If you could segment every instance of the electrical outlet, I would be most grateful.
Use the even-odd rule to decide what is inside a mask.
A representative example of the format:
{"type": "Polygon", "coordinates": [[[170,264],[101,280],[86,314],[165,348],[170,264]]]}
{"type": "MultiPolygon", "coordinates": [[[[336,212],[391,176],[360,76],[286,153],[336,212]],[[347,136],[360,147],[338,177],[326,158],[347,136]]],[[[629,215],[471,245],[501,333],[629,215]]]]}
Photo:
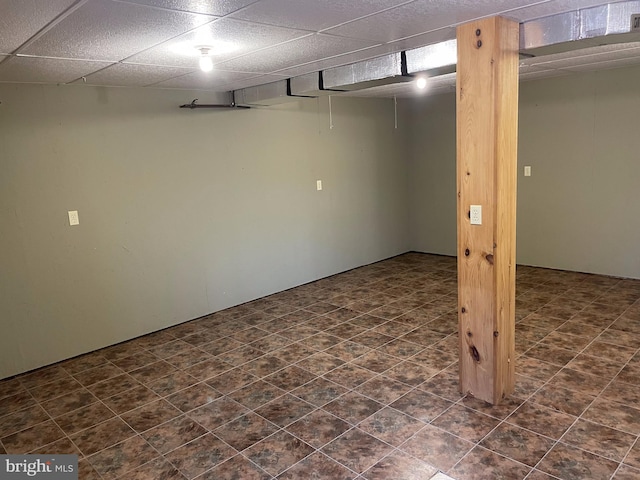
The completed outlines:
{"type": "Polygon", "coordinates": [[[323,189],[322,184],[322,180],[317,180],[317,191],[321,191],[323,189]]]}
{"type": "Polygon", "coordinates": [[[68,211],[69,223],[70,226],[79,225],[79,220],[78,211],[68,211]]]}
{"type": "Polygon", "coordinates": [[[470,208],[470,221],[471,225],[482,225],[482,206],[480,205],[471,205],[470,208]]]}
{"type": "Polygon", "coordinates": [[[524,176],[526,177],[530,177],[531,175],[531,166],[524,166],[524,176]]]}

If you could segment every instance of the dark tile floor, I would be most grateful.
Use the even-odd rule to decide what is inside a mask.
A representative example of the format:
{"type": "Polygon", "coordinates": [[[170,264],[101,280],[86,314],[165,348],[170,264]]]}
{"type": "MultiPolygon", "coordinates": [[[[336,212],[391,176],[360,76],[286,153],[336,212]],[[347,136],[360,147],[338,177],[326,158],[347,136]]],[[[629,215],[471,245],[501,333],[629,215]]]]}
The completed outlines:
{"type": "Polygon", "coordinates": [[[82,479],[321,479],[427,479],[440,470],[457,479],[640,479],[640,281],[519,266],[517,276],[517,391],[505,404],[495,408],[459,394],[457,384],[456,264],[454,258],[417,254],[408,254],[350,271],[39,370],[0,382],[0,453],[78,453],[82,479]]]}

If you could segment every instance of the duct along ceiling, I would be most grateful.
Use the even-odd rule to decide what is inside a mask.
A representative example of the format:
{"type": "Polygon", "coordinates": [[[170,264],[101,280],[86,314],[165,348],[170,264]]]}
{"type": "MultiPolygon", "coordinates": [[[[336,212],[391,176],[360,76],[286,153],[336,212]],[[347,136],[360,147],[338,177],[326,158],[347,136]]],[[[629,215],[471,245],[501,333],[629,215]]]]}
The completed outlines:
{"type": "Polygon", "coordinates": [[[275,104],[294,95],[315,96],[331,92],[349,95],[386,96],[407,96],[416,94],[411,77],[423,73],[429,76],[429,92],[451,91],[455,82],[455,26],[486,16],[501,15],[521,22],[522,80],[580,71],[640,64],[640,33],[632,31],[632,16],[640,14],[640,1],[607,2],[584,0],[458,0],[454,1],[408,0],[119,0],[0,0],[0,82],[88,85],[206,90],[224,92],[235,91],[241,103],[260,105],[275,104]],[[211,69],[202,72],[203,56],[211,69]]]}

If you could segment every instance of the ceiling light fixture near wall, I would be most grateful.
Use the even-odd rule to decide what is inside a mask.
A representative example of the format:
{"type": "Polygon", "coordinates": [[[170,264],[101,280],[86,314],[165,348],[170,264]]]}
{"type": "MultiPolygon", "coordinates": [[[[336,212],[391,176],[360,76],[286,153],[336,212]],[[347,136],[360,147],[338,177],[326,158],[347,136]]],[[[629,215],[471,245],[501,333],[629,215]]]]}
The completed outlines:
{"type": "Polygon", "coordinates": [[[424,77],[418,77],[416,80],[416,88],[420,90],[424,90],[426,88],[427,84],[427,79],[424,77]]]}
{"type": "Polygon", "coordinates": [[[200,69],[204,72],[209,72],[213,70],[213,62],[209,52],[213,49],[209,46],[197,46],[196,48],[200,53],[199,63],[200,69]]]}

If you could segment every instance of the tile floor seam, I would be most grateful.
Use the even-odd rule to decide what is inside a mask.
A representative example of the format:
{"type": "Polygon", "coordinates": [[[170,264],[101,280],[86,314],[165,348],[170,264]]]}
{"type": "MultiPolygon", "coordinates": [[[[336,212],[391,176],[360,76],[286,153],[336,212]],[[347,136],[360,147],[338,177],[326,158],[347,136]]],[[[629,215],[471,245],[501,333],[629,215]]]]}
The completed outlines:
{"type": "MultiPolygon", "coordinates": [[[[131,439],[137,437],[139,437],[148,444],[140,435],[136,433],[136,434],[107,447],[99,451],[95,452],[90,455],[84,457],[85,461],[89,462],[89,464],[93,467],[95,472],[102,478],[105,477],[96,469],[91,461],[91,458],[96,456],[111,448],[118,446],[131,439]]],[[[130,470],[126,472],[122,472],[125,474],[136,469],[140,467],[134,467],[130,470]]],[[[150,461],[157,460],[157,457],[150,461]]],[[[153,448],[152,446],[149,447],[153,448]]],[[[120,477],[120,475],[117,476],[120,477]]]]}
{"type": "Polygon", "coordinates": [[[322,449],[316,449],[311,453],[286,469],[278,474],[277,478],[278,477],[284,474],[288,471],[291,470],[298,465],[302,463],[313,455],[317,454],[322,455],[326,457],[330,460],[345,468],[354,474],[354,475],[359,476],[359,473],[353,470],[347,466],[335,460],[325,453],[320,450],[322,449]]]}
{"type": "Polygon", "coordinates": [[[621,469],[623,465],[629,465],[625,463],[625,461],[635,446],[640,446],[640,434],[636,439],[636,441],[632,444],[630,449],[627,452],[618,466],[618,467],[614,473],[611,478],[614,478],[616,473],[621,469]]]}
{"type": "MultiPolygon", "coordinates": [[[[582,412],[574,421],[564,432],[556,441],[554,445],[550,448],[534,467],[534,469],[537,469],[547,456],[561,441],[567,433],[571,428],[578,423],[584,413],[589,410],[598,399],[602,393],[607,388],[614,382],[615,376],[614,376],[603,389],[602,389],[582,412]]],[[[586,452],[591,453],[586,450],[582,449],[578,447],[573,447],[586,452]]],[[[619,469],[622,462],[618,462],[618,466],[615,470],[619,469]]],[[[592,422],[601,425],[606,427],[606,425],[599,424],[598,422],[592,422]]],[[[596,455],[602,458],[606,458],[600,455],[596,455]]],[[[630,358],[627,362],[627,365],[631,360],[630,358]]],[[[552,377],[553,379],[559,372],[552,377]]],[[[629,450],[630,452],[631,446],[629,450]]]]}
{"type": "Polygon", "coordinates": [[[535,474],[535,472],[540,472],[544,474],[544,475],[548,475],[551,478],[557,480],[562,480],[562,479],[546,472],[544,472],[541,470],[537,470],[534,468],[531,469],[531,470],[523,480],[527,480],[530,479],[531,476],[535,474]]]}
{"type": "Polygon", "coordinates": [[[482,449],[506,459],[512,462],[514,462],[530,470],[525,477],[529,475],[535,468],[522,462],[512,458],[499,452],[494,451],[482,446],[478,442],[461,458],[457,461],[455,465],[450,468],[446,473],[451,475],[452,473],[459,464],[477,448],[482,449]]]}
{"type": "MultiPolygon", "coordinates": [[[[329,403],[349,394],[356,394],[370,401],[378,402],[379,406],[376,411],[365,418],[359,418],[349,422],[351,428],[346,431],[356,429],[362,432],[365,427],[365,423],[374,417],[381,411],[388,409],[420,423],[424,425],[411,435],[401,441],[397,447],[386,442],[374,435],[372,436],[391,449],[388,453],[377,460],[378,462],[397,451],[409,455],[399,447],[405,444],[418,433],[427,429],[427,425],[431,424],[433,428],[451,435],[451,433],[432,425],[433,421],[440,417],[456,405],[460,408],[464,408],[481,415],[486,415],[498,423],[473,445],[473,447],[461,458],[466,458],[474,448],[479,447],[485,450],[493,452],[500,457],[516,461],[512,458],[483,446],[479,444],[490,435],[498,428],[504,424],[511,425],[507,420],[517,411],[517,407],[503,419],[499,413],[497,417],[492,413],[487,413],[481,409],[477,409],[464,404],[464,397],[447,393],[449,386],[449,379],[456,368],[455,361],[450,364],[444,366],[441,362],[433,369],[438,371],[430,376],[421,378],[421,383],[417,384],[409,383],[395,379],[389,376],[394,366],[381,370],[376,366],[376,370],[371,370],[366,362],[364,362],[360,365],[356,364],[363,356],[370,355],[373,360],[378,353],[381,362],[393,362],[397,365],[403,362],[409,362],[409,364],[415,364],[428,369],[431,368],[427,360],[423,365],[418,357],[419,353],[429,349],[433,352],[438,352],[442,356],[457,354],[454,344],[456,341],[456,334],[454,330],[447,334],[448,328],[444,327],[440,328],[437,322],[452,322],[446,324],[453,325],[451,314],[455,313],[457,309],[451,300],[455,299],[456,292],[454,288],[450,287],[446,287],[449,293],[441,294],[430,293],[428,287],[422,288],[414,282],[421,278],[428,278],[429,283],[424,285],[440,285],[444,286],[443,279],[447,277],[455,274],[455,268],[446,268],[434,267],[432,262],[434,257],[428,256],[416,255],[416,259],[426,259],[429,266],[416,265],[412,264],[412,256],[405,261],[393,261],[389,262],[388,266],[383,267],[380,265],[373,270],[363,266],[363,270],[358,269],[352,270],[352,275],[340,277],[340,275],[332,277],[329,282],[321,280],[317,285],[323,285],[331,288],[325,288],[311,287],[311,282],[304,292],[295,288],[280,295],[276,298],[255,300],[254,302],[258,302],[262,300],[264,306],[267,304],[263,302],[279,302],[280,307],[278,307],[280,314],[269,318],[268,314],[264,313],[266,321],[251,323],[250,315],[263,314],[257,303],[256,304],[257,308],[249,308],[246,304],[243,309],[229,310],[235,312],[228,315],[215,315],[201,317],[202,323],[194,324],[190,327],[169,327],[166,333],[147,338],[143,337],[134,340],[128,347],[124,343],[110,355],[110,359],[103,359],[101,365],[93,366],[89,368],[78,370],[71,365],[59,365],[46,368],[56,368],[65,373],[64,378],[74,378],[77,382],[77,378],[90,378],[90,375],[79,375],[79,374],[102,365],[111,365],[111,367],[120,368],[118,365],[122,365],[121,371],[128,376],[130,372],[148,365],[153,359],[154,351],[158,351],[164,345],[177,341],[184,341],[183,339],[192,335],[199,334],[207,336],[206,332],[209,331],[209,335],[213,340],[203,343],[188,343],[190,351],[196,356],[203,355],[211,355],[211,357],[223,361],[225,354],[238,349],[237,355],[241,355],[242,348],[255,348],[252,344],[256,342],[249,342],[252,334],[252,328],[256,328],[260,325],[266,327],[268,323],[275,323],[282,320],[281,324],[274,329],[268,329],[269,334],[273,336],[273,340],[283,342],[281,346],[271,345],[277,347],[274,349],[270,348],[269,352],[264,352],[257,358],[261,358],[280,353],[284,356],[276,358],[283,360],[284,366],[269,373],[265,375],[259,373],[252,382],[225,394],[222,392],[216,392],[242,406],[244,413],[240,413],[239,416],[250,413],[257,415],[267,421],[268,420],[256,413],[255,410],[266,404],[284,396],[289,395],[302,401],[307,402],[300,395],[305,395],[303,390],[293,393],[296,389],[301,388],[310,384],[314,381],[321,379],[326,382],[331,382],[327,385],[339,386],[339,389],[345,392],[319,406],[315,404],[324,401],[319,399],[309,406],[313,409],[306,415],[310,415],[314,412],[321,411],[325,412],[324,407],[329,403]],[[307,370],[301,363],[305,359],[297,359],[293,361],[293,357],[287,357],[286,350],[292,345],[300,345],[305,339],[310,338],[308,334],[303,333],[306,324],[309,328],[319,329],[311,336],[320,334],[333,335],[332,329],[342,325],[343,329],[336,338],[339,342],[335,346],[340,345],[347,347],[350,342],[359,335],[369,334],[376,335],[385,335],[389,338],[383,337],[378,337],[386,341],[381,344],[377,342],[372,343],[364,336],[362,340],[366,339],[365,343],[352,343],[363,350],[354,350],[353,353],[359,353],[352,357],[349,355],[346,361],[339,357],[334,357],[338,360],[345,362],[343,365],[350,365],[354,367],[364,368],[366,372],[372,376],[364,381],[356,385],[345,381],[349,385],[344,385],[332,382],[324,376],[340,367],[335,367],[319,376],[313,372],[307,370]],[[235,393],[251,385],[257,384],[263,381],[269,386],[271,381],[276,380],[276,376],[267,380],[269,376],[293,366],[309,373],[312,379],[300,385],[289,385],[285,386],[285,391],[275,390],[274,394],[282,393],[280,395],[271,399],[267,402],[252,408],[247,408],[229,395],[235,393]],[[333,319],[329,319],[325,325],[322,325],[319,320],[323,315],[319,315],[314,312],[307,319],[305,316],[308,312],[306,307],[323,303],[328,304],[332,303],[332,298],[336,297],[336,303],[339,303],[341,308],[347,307],[368,298],[370,299],[376,296],[376,290],[379,292],[384,292],[385,297],[384,301],[384,308],[380,307],[379,313],[385,312],[374,321],[370,322],[362,320],[352,332],[356,332],[361,328],[365,328],[354,335],[350,335],[349,324],[368,315],[373,319],[376,314],[370,314],[371,310],[367,312],[361,312],[350,318],[345,317],[340,321],[336,321],[344,314],[335,314],[333,319]],[[391,406],[394,402],[406,395],[418,392],[423,392],[427,394],[446,402],[447,407],[437,415],[426,422],[395,408],[391,406]],[[407,323],[405,327],[399,327],[400,323],[395,321],[400,317],[404,315],[418,310],[429,304],[433,305],[432,306],[431,312],[442,312],[432,317],[429,313],[423,319],[411,324],[407,323]],[[389,385],[397,385],[394,391],[401,392],[398,397],[392,390],[380,394],[379,399],[373,397],[374,391],[369,389],[368,394],[366,389],[361,387],[370,381],[381,380],[383,377],[390,381],[389,385]],[[422,330],[446,335],[436,342],[424,342],[421,340],[417,343],[418,337],[406,340],[403,337],[413,332],[417,332],[422,330]],[[234,342],[236,347],[217,354],[219,355],[214,355],[201,348],[209,343],[221,341],[223,346],[225,338],[228,342],[232,342],[227,344],[232,347],[234,342]],[[403,341],[408,341],[416,351],[412,354],[407,355],[405,354],[400,355],[401,351],[391,349],[389,346],[399,339],[403,341]],[[140,361],[140,365],[137,364],[133,357],[140,353],[147,353],[150,355],[144,360],[140,361]],[[349,301],[341,300],[337,300],[337,296],[342,296],[350,293],[350,288],[356,290],[349,301]],[[171,328],[180,328],[180,334],[174,334],[170,332],[171,328]],[[357,290],[364,287],[371,289],[369,294],[362,294],[366,290],[357,290]],[[437,385],[439,386],[437,393],[429,389],[437,385]],[[133,369],[129,369],[126,365],[134,365],[139,368],[133,369]],[[215,318],[217,320],[205,323],[207,318],[215,318]],[[420,302],[424,298],[432,298],[427,302],[420,302]],[[399,308],[400,313],[396,314],[394,308],[399,308]],[[318,299],[313,297],[314,293],[318,295],[318,299]],[[283,333],[290,330],[289,335],[283,333]],[[290,314],[295,315],[285,319],[290,314]],[[222,326],[222,330],[215,329],[222,326]],[[293,292],[299,292],[298,296],[293,292]],[[129,362],[123,361],[129,358],[129,362]],[[309,298],[305,301],[303,297],[309,298]],[[339,285],[341,288],[334,288],[339,285]],[[287,306],[289,301],[291,306],[287,306]],[[435,327],[435,331],[430,329],[435,327]],[[216,331],[220,333],[210,333],[216,331]],[[440,390],[440,386],[445,389],[440,390]],[[405,310],[407,306],[411,307],[405,310]],[[390,295],[392,291],[394,295],[390,295]],[[246,317],[247,321],[243,321],[246,317]]],[[[587,353],[587,349],[593,346],[596,341],[614,347],[618,345],[612,344],[608,337],[601,338],[604,332],[618,332],[616,328],[609,330],[624,314],[635,306],[640,305],[639,300],[629,303],[633,298],[640,297],[640,289],[636,289],[628,292],[627,296],[622,295],[623,298],[627,298],[622,305],[625,308],[615,307],[615,300],[607,301],[606,292],[611,292],[615,293],[615,286],[623,280],[612,281],[604,277],[590,277],[586,275],[578,274],[562,275],[567,272],[556,272],[528,267],[524,267],[523,274],[518,276],[519,279],[525,278],[529,287],[523,291],[535,293],[539,287],[541,294],[538,298],[543,298],[547,295],[545,302],[537,304],[537,308],[530,311],[523,316],[518,316],[517,323],[526,322],[525,325],[533,325],[532,333],[536,331],[536,325],[532,315],[548,307],[549,313],[553,315],[557,312],[559,316],[564,315],[561,309],[554,313],[553,308],[562,307],[562,301],[563,295],[570,298],[570,292],[575,289],[578,294],[578,298],[567,306],[574,308],[582,302],[582,309],[566,319],[562,318],[558,320],[565,320],[559,324],[556,320],[554,327],[549,330],[545,328],[544,331],[545,335],[536,336],[536,334],[531,336],[532,341],[527,339],[523,344],[529,347],[517,353],[520,355],[524,355],[536,346],[541,345],[551,346],[553,349],[554,343],[546,343],[552,341],[549,336],[552,332],[560,334],[560,330],[569,331],[568,325],[573,325],[577,322],[574,319],[582,312],[589,312],[589,314],[596,315],[595,319],[600,318],[602,311],[602,318],[610,317],[608,322],[596,324],[601,328],[597,336],[593,337],[591,335],[579,338],[588,338],[588,342],[581,348],[572,348],[569,351],[574,359],[581,355],[589,361],[595,361],[596,358],[603,358],[607,359],[606,355],[599,357],[597,352],[605,352],[601,350],[592,350],[587,353]],[[587,292],[598,290],[600,294],[586,301],[581,299],[587,298],[587,292]],[[554,274],[554,279],[546,280],[544,276],[551,273],[554,274]],[[604,286],[600,287],[597,282],[604,282],[604,286]],[[586,280],[594,280],[593,286],[586,280]],[[588,307],[595,304],[600,305],[589,309],[588,307]],[[550,295],[550,293],[560,290],[554,295],[550,295]],[[541,287],[543,284],[545,288],[541,287]]],[[[557,444],[567,445],[566,438],[572,427],[577,424],[579,420],[588,422],[592,424],[601,426],[601,423],[590,420],[586,420],[583,416],[597,400],[606,401],[604,397],[604,392],[612,386],[614,381],[621,382],[616,385],[626,385],[632,388],[634,384],[625,382],[621,380],[616,380],[621,372],[631,361],[640,352],[640,348],[628,348],[629,352],[625,363],[611,376],[608,374],[598,375],[599,378],[605,377],[610,381],[594,395],[589,405],[582,410],[582,412],[562,434],[559,440],[551,439],[553,445],[545,454],[544,458],[557,444]]],[[[578,373],[590,375],[590,372],[584,369],[577,368],[567,363],[559,367],[556,372],[542,380],[525,375],[521,378],[526,379],[525,390],[522,391],[527,394],[517,398],[521,405],[527,402],[538,405],[533,399],[543,388],[556,388],[550,383],[560,376],[562,372],[566,372],[568,369],[575,368],[578,373]]],[[[31,399],[41,408],[48,399],[41,401],[36,399],[30,389],[26,388],[27,385],[36,388],[49,384],[53,384],[56,380],[40,384],[38,378],[52,378],[56,376],[61,376],[61,373],[52,371],[45,375],[32,375],[28,381],[22,382],[19,377],[17,385],[22,389],[18,391],[26,391],[31,399]]],[[[166,402],[171,395],[178,394],[194,386],[202,385],[216,376],[222,375],[235,369],[243,371],[240,367],[254,360],[254,358],[241,364],[230,364],[229,368],[207,379],[197,378],[192,385],[180,388],[170,393],[157,391],[155,393],[166,402]]],[[[159,356],[159,361],[164,362],[160,365],[169,365],[174,373],[184,373],[191,365],[181,366],[182,361],[178,353],[167,357],[159,356]],[[168,361],[171,359],[175,361],[168,361]]],[[[319,344],[314,346],[306,357],[322,352],[333,357],[339,351],[329,351],[334,347],[319,344]]],[[[183,416],[190,419],[187,415],[200,406],[185,412],[180,409],[175,417],[162,423],[155,425],[151,429],[161,426],[183,416]]],[[[630,346],[633,342],[635,337],[633,333],[629,333],[623,341],[630,346]]],[[[617,465],[617,472],[622,466],[624,461],[630,453],[632,446],[630,446],[622,459],[617,465]]],[[[618,403],[614,400],[610,400],[616,405],[632,407],[627,400],[618,403]]],[[[139,433],[134,429],[134,435],[144,441],[143,434],[149,430],[139,433]]],[[[155,381],[144,382],[144,388],[150,388],[155,381]]],[[[55,425],[58,425],[53,416],[49,411],[45,411],[49,418],[53,420],[55,425]]],[[[100,398],[98,400],[106,409],[107,407],[105,402],[109,396],[104,399],[100,398]]],[[[159,400],[154,399],[134,408],[140,408],[152,402],[159,400]]],[[[124,412],[111,418],[118,418],[124,422],[121,416],[129,412],[124,412]]],[[[358,478],[365,479],[367,470],[358,475],[358,478]]],[[[215,428],[218,428],[236,420],[232,420],[226,419],[226,422],[215,428]]],[[[341,435],[320,446],[322,449],[341,435]]],[[[527,477],[532,475],[537,465],[527,474],[527,477]]],[[[230,446],[227,442],[220,438],[221,444],[230,446]]],[[[286,429],[280,428],[274,434],[286,431],[286,429]]],[[[173,373],[170,373],[159,378],[169,378],[173,373]]],[[[211,432],[207,427],[203,436],[211,432]]],[[[594,454],[598,457],[604,459],[608,458],[598,454],[594,454]]],[[[59,399],[62,395],[51,397],[51,399],[59,399]]],[[[195,337],[194,335],[193,340],[198,340],[205,337],[195,337]]],[[[447,259],[446,263],[451,266],[451,259],[447,259]]],[[[617,430],[627,435],[630,433],[622,430],[617,430]]],[[[87,386],[81,383],[81,388],[87,389],[87,386]]],[[[290,465],[283,471],[287,471],[294,465],[290,465]]],[[[310,455],[320,450],[315,448],[310,455]]],[[[203,360],[192,365],[194,365],[202,363],[207,360],[203,360]]],[[[154,451],[159,453],[158,449],[152,446],[154,451]]],[[[618,327],[624,327],[623,323],[615,326],[618,327]]],[[[448,257],[442,257],[439,261],[443,261],[448,257]]],[[[585,448],[577,450],[588,452],[585,448]]],[[[214,432],[212,434],[214,438],[218,438],[214,432]]],[[[453,468],[463,459],[461,459],[451,468],[453,468]]],[[[333,308],[333,313],[340,308],[333,308]]],[[[66,431],[63,431],[64,435],[68,438],[66,431]]],[[[76,444],[69,439],[71,445],[76,444]]],[[[124,392],[131,390],[137,387],[133,387],[124,392]]],[[[322,311],[322,307],[315,310],[322,311]]],[[[80,361],[77,365],[84,365],[80,361]]],[[[447,282],[446,285],[451,285],[451,282],[447,282]]],[[[572,386],[570,391],[575,391],[572,386]]],[[[107,351],[105,349],[96,352],[107,351]]],[[[625,377],[628,381],[631,377],[625,377]]],[[[111,408],[107,409],[115,413],[111,408]]],[[[73,412],[80,409],[76,409],[69,412],[73,412]]],[[[333,414],[325,413],[328,415],[334,416],[333,414]]],[[[202,426],[198,422],[193,423],[202,426]]],[[[611,428],[604,425],[603,428],[611,428]]],[[[454,438],[462,438],[455,435],[454,438]]],[[[385,363],[379,364],[384,367],[385,363]]],[[[638,436],[633,434],[637,440],[638,436]]],[[[552,411],[559,411],[553,408],[552,411]]],[[[285,426],[288,428],[291,423],[285,426]]],[[[439,290],[444,291],[444,287],[439,290]]],[[[535,296],[530,298],[535,300],[535,296]]],[[[98,425],[107,421],[106,421],[96,424],[98,425]]],[[[124,425],[129,425],[126,421],[124,425]]],[[[0,440],[0,445],[4,446],[0,440]]],[[[542,436],[544,439],[549,437],[542,436]]],[[[91,362],[96,360],[87,360],[91,362]]],[[[517,428],[523,428],[518,425],[517,428]]],[[[160,454],[163,459],[164,455],[160,454]]],[[[294,434],[294,438],[298,438],[294,434]]],[[[415,458],[410,455],[408,457],[415,458]]],[[[94,425],[87,428],[92,428],[94,425]]]]}
{"type": "MultiPolygon", "coordinates": [[[[635,439],[628,448],[623,457],[623,459],[626,458],[631,451],[636,441],[640,438],[638,434],[635,434],[615,428],[610,426],[604,425],[589,419],[582,418],[578,418],[578,421],[582,421],[590,424],[616,431],[616,432],[635,437],[635,439]]],[[[600,453],[594,452],[563,439],[559,439],[558,441],[566,445],[577,448],[591,454],[619,463],[623,463],[623,460],[617,460],[612,457],[608,457],[600,453]]],[[[575,423],[563,434],[563,436],[569,432],[575,423]]]]}

